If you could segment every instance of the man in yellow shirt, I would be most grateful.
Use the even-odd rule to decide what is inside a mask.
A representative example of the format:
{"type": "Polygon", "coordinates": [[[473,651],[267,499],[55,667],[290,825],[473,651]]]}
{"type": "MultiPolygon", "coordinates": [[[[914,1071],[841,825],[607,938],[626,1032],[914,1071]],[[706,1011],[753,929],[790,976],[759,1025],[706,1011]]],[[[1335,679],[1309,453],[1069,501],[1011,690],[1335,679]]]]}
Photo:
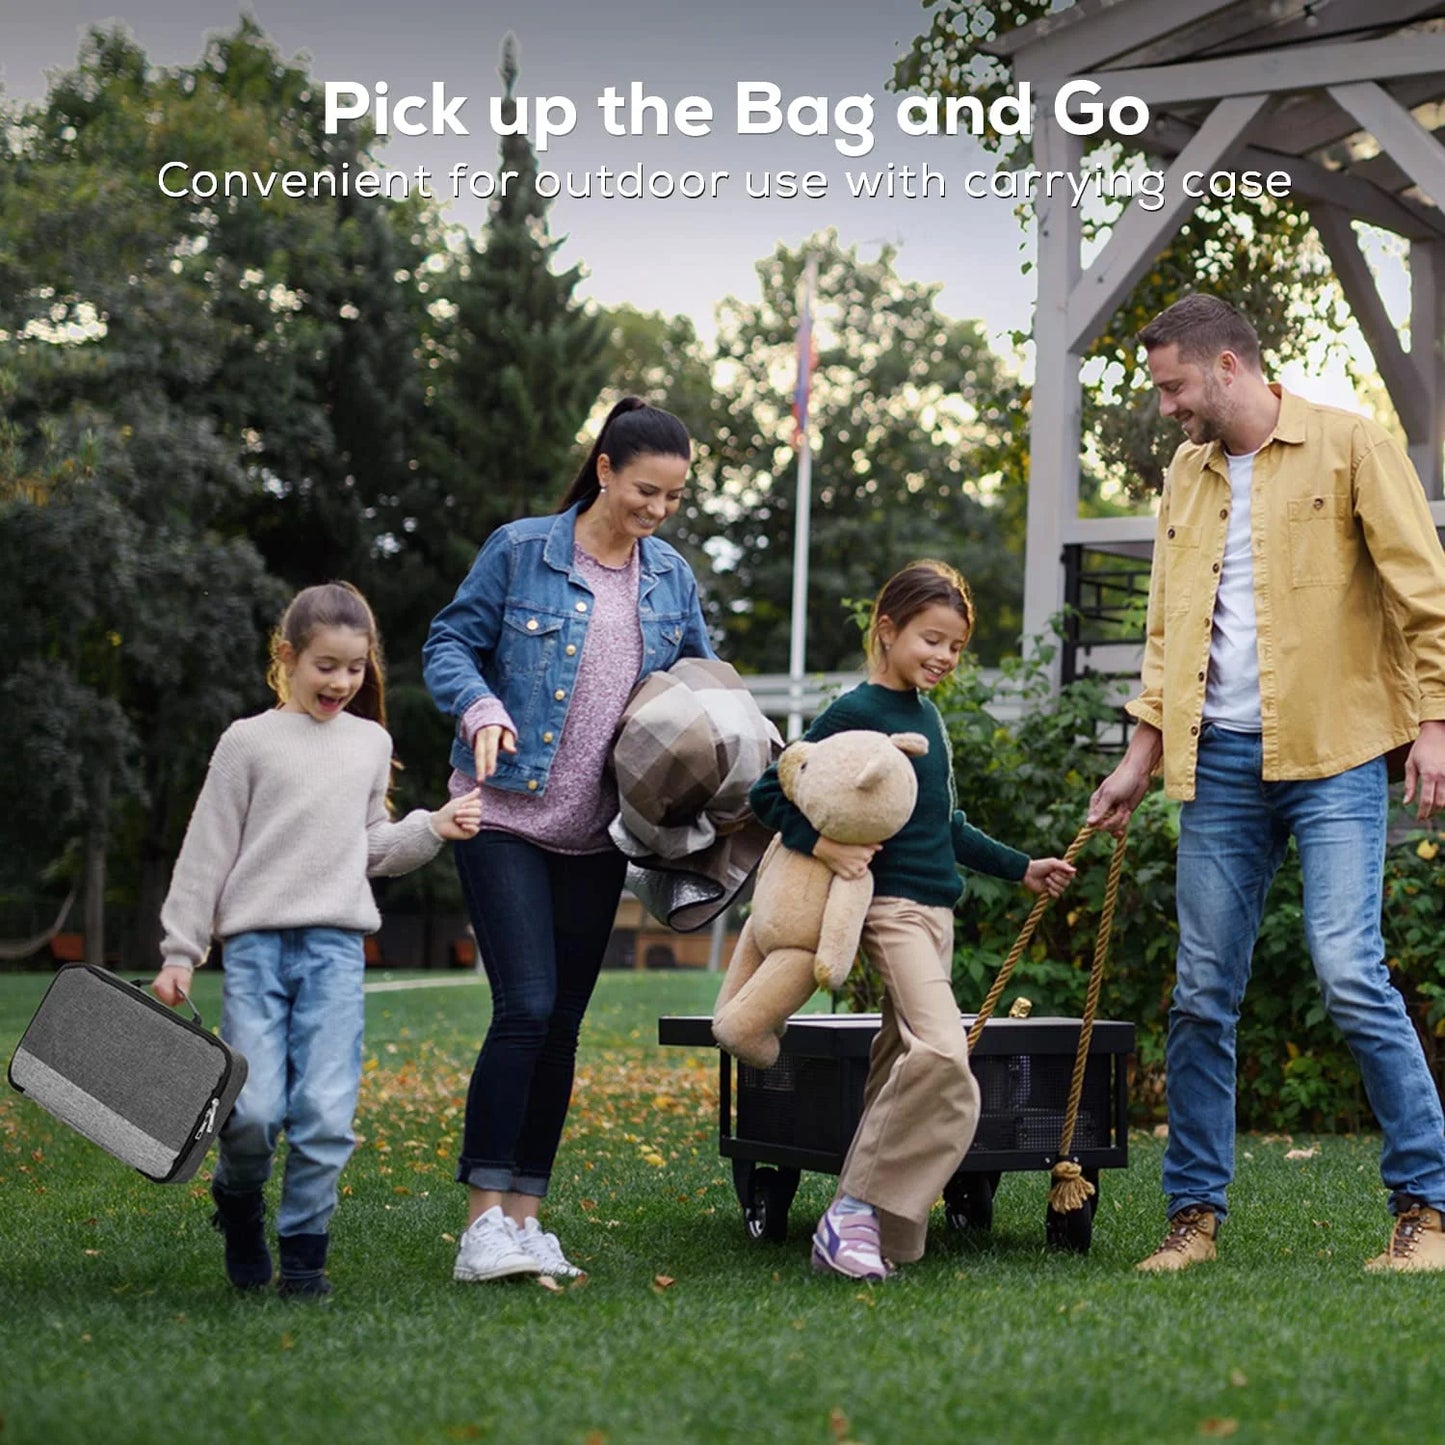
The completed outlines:
{"type": "Polygon", "coordinates": [[[1385,967],[1380,921],[1388,796],[1385,753],[1406,748],[1405,797],[1423,821],[1445,805],[1445,561],[1418,478],[1398,445],[1371,420],[1305,402],[1264,379],[1254,327],[1217,298],[1192,294],[1160,314],[1140,334],[1163,416],[1176,418],[1186,435],[1165,477],[1153,563],[1141,694],[1127,705],[1138,723],[1124,758],[1091,799],[1089,822],[1120,832],[1162,762],[1166,792],[1182,801],[1176,893],[1180,938],[1167,1055],[1169,1134],[1163,1177],[1170,1223],[1163,1245],[1138,1268],[1171,1272],[1213,1258],[1234,1161],[1236,1027],[1267,891],[1293,834],[1302,864],[1305,933],[1327,1009],[1351,1047],[1384,1137],[1381,1170],[1396,1218],[1389,1245],[1369,1269],[1445,1270],[1445,1116],[1417,1036],[1385,967]]]}

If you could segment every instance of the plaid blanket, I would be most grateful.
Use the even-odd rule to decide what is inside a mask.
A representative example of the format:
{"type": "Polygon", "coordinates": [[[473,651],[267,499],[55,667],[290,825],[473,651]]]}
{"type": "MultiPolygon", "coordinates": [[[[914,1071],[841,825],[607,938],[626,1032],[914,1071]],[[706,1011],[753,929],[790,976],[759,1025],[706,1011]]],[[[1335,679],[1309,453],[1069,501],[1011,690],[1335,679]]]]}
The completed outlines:
{"type": "Polygon", "coordinates": [[[667,671],[652,673],[636,687],[625,709],[611,750],[621,809],[610,830],[613,841],[630,859],[628,885],[654,916],[681,932],[705,926],[735,898],[753,873],[771,836],[753,817],[748,806],[748,790],[783,748],[778,730],[763,714],[731,665],[714,659],[686,658],[667,671]]]}

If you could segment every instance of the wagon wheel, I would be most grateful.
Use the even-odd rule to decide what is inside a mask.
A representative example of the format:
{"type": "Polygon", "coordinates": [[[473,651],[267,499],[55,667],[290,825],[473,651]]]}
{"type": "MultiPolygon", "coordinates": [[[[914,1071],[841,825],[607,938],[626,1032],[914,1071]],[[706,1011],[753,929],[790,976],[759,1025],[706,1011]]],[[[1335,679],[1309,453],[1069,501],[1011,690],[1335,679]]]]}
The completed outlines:
{"type": "Polygon", "coordinates": [[[751,1240],[781,1242],[787,1238],[788,1214],[800,1180],[800,1170],[793,1168],[757,1167],[753,1162],[735,1159],[733,1169],[735,1187],[742,1207],[745,1226],[751,1240]]]}
{"type": "Polygon", "coordinates": [[[987,1172],[961,1172],[954,1175],[944,1187],[945,1219],[950,1229],[988,1231],[992,1224],[994,1195],[1001,1177],[999,1171],[987,1172]]]}

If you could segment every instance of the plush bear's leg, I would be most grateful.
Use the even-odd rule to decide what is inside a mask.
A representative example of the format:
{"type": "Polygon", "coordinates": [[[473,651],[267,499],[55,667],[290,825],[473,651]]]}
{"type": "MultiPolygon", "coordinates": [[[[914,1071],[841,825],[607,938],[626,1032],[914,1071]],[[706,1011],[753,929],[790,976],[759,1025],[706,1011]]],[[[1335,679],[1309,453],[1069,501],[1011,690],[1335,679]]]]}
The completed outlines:
{"type": "Polygon", "coordinates": [[[762,961],[763,955],[756,941],[756,932],[753,920],[750,916],[745,922],[726,970],[722,986],[714,1006],[714,1015],[719,1015],[730,1001],[754,975],[762,961]]]}
{"type": "Polygon", "coordinates": [[[780,1039],[789,1016],[800,1008],[814,992],[814,953],[808,949],[790,948],[772,951],[747,983],[716,1014],[713,1024],[713,1035],[724,1048],[744,1062],[764,1069],[777,1060],[780,1039]]]}

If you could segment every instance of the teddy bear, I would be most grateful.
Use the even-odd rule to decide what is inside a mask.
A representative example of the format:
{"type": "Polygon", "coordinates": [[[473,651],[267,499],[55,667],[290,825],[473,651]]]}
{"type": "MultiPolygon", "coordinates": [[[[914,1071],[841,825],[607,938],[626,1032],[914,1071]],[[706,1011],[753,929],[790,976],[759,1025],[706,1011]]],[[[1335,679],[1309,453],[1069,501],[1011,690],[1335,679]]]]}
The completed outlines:
{"type": "MultiPolygon", "coordinates": [[[[802,1006],[817,987],[840,988],[853,964],[873,890],[871,870],[858,879],[841,879],[820,859],[793,851],[774,836],[759,866],[752,908],[733,953],[714,1009],[713,1034],[720,1045],[743,1062],[763,1068],[775,1063],[788,1018],[802,1006]]],[[[928,740],[920,734],[848,730],[814,742],[796,741],[785,749],[777,763],[781,790],[823,836],[843,844],[882,843],[901,829],[914,811],[918,783],[910,758],[927,753],[928,740]]]]}

